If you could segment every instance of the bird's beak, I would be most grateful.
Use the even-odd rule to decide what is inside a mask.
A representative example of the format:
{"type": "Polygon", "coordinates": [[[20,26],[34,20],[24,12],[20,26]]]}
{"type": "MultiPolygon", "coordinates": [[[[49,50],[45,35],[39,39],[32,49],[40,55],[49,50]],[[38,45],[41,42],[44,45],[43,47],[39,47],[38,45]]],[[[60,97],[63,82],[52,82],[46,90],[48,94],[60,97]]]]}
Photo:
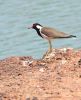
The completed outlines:
{"type": "Polygon", "coordinates": [[[31,27],[26,27],[29,29],[33,28],[30,26],[31,27]]]}

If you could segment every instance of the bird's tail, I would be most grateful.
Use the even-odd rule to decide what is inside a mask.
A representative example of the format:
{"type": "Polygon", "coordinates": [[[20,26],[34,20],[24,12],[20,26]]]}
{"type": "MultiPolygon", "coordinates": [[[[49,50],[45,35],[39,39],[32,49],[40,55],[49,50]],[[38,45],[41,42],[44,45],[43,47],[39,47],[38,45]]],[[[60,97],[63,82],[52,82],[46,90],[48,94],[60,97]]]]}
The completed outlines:
{"type": "Polygon", "coordinates": [[[76,37],[77,36],[71,35],[69,35],[68,38],[76,37]]]}
{"type": "Polygon", "coordinates": [[[76,36],[72,35],[65,35],[67,36],[58,37],[61,38],[70,38],[75,37],[76,39],[76,36]]]}

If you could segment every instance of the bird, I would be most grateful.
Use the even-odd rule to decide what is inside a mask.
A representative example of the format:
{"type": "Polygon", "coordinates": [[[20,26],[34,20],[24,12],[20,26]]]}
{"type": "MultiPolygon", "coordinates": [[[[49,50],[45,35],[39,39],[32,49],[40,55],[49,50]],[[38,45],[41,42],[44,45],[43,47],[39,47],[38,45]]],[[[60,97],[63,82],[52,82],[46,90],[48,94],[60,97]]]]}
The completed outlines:
{"type": "Polygon", "coordinates": [[[52,51],[52,45],[51,40],[53,39],[57,39],[68,38],[77,37],[74,35],[70,35],[63,32],[61,32],[53,28],[49,27],[42,26],[42,25],[38,23],[33,23],[35,24],[31,24],[33,25],[27,28],[30,29],[35,29],[38,35],[42,38],[48,40],[49,45],[49,49],[48,52],[51,53],[52,51]]]}

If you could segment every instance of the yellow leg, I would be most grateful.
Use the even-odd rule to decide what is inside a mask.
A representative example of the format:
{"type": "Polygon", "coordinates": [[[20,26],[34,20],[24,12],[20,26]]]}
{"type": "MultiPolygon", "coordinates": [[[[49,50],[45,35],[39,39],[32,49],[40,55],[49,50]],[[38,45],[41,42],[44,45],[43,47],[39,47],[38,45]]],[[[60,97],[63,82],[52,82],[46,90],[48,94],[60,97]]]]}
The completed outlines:
{"type": "Polygon", "coordinates": [[[48,40],[49,44],[49,52],[48,50],[49,53],[52,52],[52,47],[51,40],[48,40]]]}
{"type": "Polygon", "coordinates": [[[52,47],[51,40],[48,40],[49,46],[49,50],[43,55],[42,59],[44,59],[48,54],[52,52],[52,47]]]}

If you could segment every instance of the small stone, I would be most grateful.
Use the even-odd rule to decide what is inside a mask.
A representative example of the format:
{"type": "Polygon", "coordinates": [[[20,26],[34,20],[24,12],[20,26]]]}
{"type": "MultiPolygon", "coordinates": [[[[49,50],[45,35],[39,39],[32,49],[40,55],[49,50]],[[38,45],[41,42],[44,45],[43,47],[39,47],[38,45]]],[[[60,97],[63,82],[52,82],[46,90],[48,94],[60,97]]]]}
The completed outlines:
{"type": "Polygon", "coordinates": [[[29,96],[27,99],[26,97],[26,100],[30,100],[29,96]]]}
{"type": "Polygon", "coordinates": [[[66,53],[67,49],[68,48],[63,48],[59,50],[62,51],[65,53],[66,53]]]}
{"type": "Polygon", "coordinates": [[[70,54],[74,52],[73,49],[74,48],[67,48],[67,50],[66,50],[68,54],[70,54]]]}
{"type": "Polygon", "coordinates": [[[65,60],[62,60],[61,63],[64,64],[68,61],[65,60]]]}
{"type": "Polygon", "coordinates": [[[33,99],[31,100],[38,100],[37,97],[33,97],[33,99]]]}
{"type": "Polygon", "coordinates": [[[22,61],[22,65],[25,66],[27,66],[27,61],[22,61]]]}
{"type": "Polygon", "coordinates": [[[40,72],[44,72],[44,68],[40,68],[39,70],[40,72]]]}
{"type": "Polygon", "coordinates": [[[81,65],[81,58],[78,62],[79,65],[81,65]]]}
{"type": "Polygon", "coordinates": [[[79,75],[79,78],[81,78],[81,75],[79,75]]]}
{"type": "Polygon", "coordinates": [[[28,60],[26,61],[22,61],[22,65],[25,66],[32,64],[34,62],[32,60],[28,60]]]}

